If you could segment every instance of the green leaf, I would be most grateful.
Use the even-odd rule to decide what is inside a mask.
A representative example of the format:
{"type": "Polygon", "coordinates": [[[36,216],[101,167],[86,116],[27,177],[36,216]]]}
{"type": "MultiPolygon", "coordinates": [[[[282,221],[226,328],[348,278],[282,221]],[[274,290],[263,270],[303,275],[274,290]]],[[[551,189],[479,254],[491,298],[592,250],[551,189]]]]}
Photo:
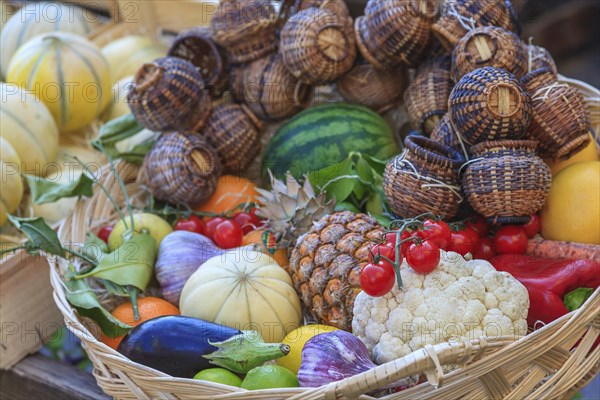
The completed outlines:
{"type": "Polygon", "coordinates": [[[69,266],[69,272],[65,277],[65,283],[67,291],[66,296],[68,301],[77,311],[81,315],[92,319],[99,325],[105,335],[112,338],[126,334],[132,327],[119,321],[115,318],[105,309],[101,306],[96,295],[85,280],[75,278],[76,273],[73,267],[69,266]]]}
{"type": "Polygon", "coordinates": [[[582,306],[585,302],[592,294],[595,290],[591,288],[578,288],[566,294],[563,299],[563,302],[568,310],[572,311],[576,310],[582,306]]]}
{"type": "Polygon", "coordinates": [[[350,157],[340,163],[333,165],[309,174],[309,179],[312,185],[320,191],[326,191],[328,200],[335,196],[336,202],[344,202],[352,192],[357,181],[356,177],[353,173],[353,165],[352,158],[350,157]]]}
{"type": "Polygon", "coordinates": [[[120,297],[128,297],[130,294],[126,287],[119,285],[116,284],[108,280],[102,280],[102,283],[105,288],[109,294],[120,297]]]}
{"type": "Polygon", "coordinates": [[[80,197],[85,196],[89,197],[93,195],[93,187],[94,181],[85,174],[83,172],[78,179],[64,184],[51,181],[37,176],[27,175],[25,177],[28,183],[31,193],[32,198],[35,204],[42,204],[54,202],[63,198],[72,197],[80,197]]]}
{"type": "Polygon", "coordinates": [[[123,286],[131,285],[141,290],[145,290],[153,275],[154,266],[156,255],[156,240],[147,234],[136,234],[113,252],[105,255],[100,261],[97,267],[85,274],[77,278],[83,278],[92,276],[110,281],[116,284],[123,286]]]}
{"type": "Polygon", "coordinates": [[[378,175],[383,176],[387,163],[387,161],[380,160],[372,157],[368,155],[361,155],[364,159],[371,167],[377,176],[378,175]]]}
{"type": "Polygon", "coordinates": [[[19,218],[8,214],[9,221],[29,239],[28,246],[36,250],[40,250],[50,254],[56,255],[61,257],[65,256],[63,248],[56,232],[47,224],[43,218],[19,218]]]}
{"type": "Polygon", "coordinates": [[[155,143],[155,140],[149,140],[149,141],[141,143],[133,147],[133,148],[130,152],[122,153],[117,153],[117,157],[123,159],[123,160],[136,165],[140,166],[143,162],[147,153],[151,150],[155,143]]]}
{"type": "Polygon", "coordinates": [[[355,213],[359,213],[360,211],[356,206],[349,202],[343,202],[341,203],[336,203],[335,210],[336,212],[345,211],[350,211],[355,213]]]}
{"type": "Polygon", "coordinates": [[[108,245],[101,239],[94,234],[90,232],[88,232],[85,244],[84,245],[83,254],[93,260],[100,260],[103,256],[109,252],[108,245]]]}

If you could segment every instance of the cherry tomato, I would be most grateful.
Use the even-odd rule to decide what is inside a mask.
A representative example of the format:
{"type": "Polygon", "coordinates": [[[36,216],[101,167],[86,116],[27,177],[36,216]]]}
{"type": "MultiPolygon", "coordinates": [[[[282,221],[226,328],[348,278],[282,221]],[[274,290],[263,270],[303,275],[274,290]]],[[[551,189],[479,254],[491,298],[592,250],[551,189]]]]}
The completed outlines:
{"type": "Polygon", "coordinates": [[[229,249],[241,246],[243,239],[243,232],[241,227],[235,221],[229,220],[225,220],[216,226],[213,237],[215,242],[220,248],[225,249],[229,249]]]}
{"type": "Polygon", "coordinates": [[[528,238],[532,238],[541,231],[541,220],[538,214],[532,214],[529,221],[525,224],[520,227],[524,229],[524,230],[528,238]]]}
{"type": "Polygon", "coordinates": [[[415,270],[415,272],[422,274],[426,274],[431,272],[437,268],[440,260],[440,250],[438,245],[431,240],[426,240],[421,243],[411,243],[406,254],[406,260],[409,266],[415,270]]]}
{"type": "Polygon", "coordinates": [[[476,214],[469,219],[465,223],[465,227],[473,229],[477,233],[479,237],[487,237],[489,233],[489,228],[487,222],[483,216],[476,214]]]}
{"type": "Polygon", "coordinates": [[[423,229],[417,231],[418,236],[425,240],[429,239],[430,240],[437,244],[439,248],[445,250],[450,242],[451,234],[451,230],[447,223],[443,221],[435,221],[427,219],[425,220],[423,225],[423,229]]]}
{"type": "Polygon", "coordinates": [[[194,232],[200,234],[205,234],[205,225],[203,221],[199,217],[195,215],[191,215],[188,219],[183,218],[179,218],[173,230],[180,231],[185,231],[194,232]]]}
{"type": "Polygon", "coordinates": [[[207,221],[205,225],[205,236],[206,236],[212,240],[214,240],[214,235],[216,227],[221,223],[225,221],[226,221],[226,219],[221,217],[216,217],[207,221]]]}
{"type": "Polygon", "coordinates": [[[371,247],[369,254],[368,259],[370,263],[375,264],[381,260],[389,259],[390,261],[395,262],[396,256],[394,248],[390,246],[386,243],[387,244],[377,244],[371,247]]]}
{"type": "Polygon", "coordinates": [[[381,261],[377,264],[369,263],[360,271],[360,285],[364,292],[373,297],[379,297],[383,296],[391,291],[394,285],[396,277],[393,267],[388,263],[381,261]]]}
{"type": "Polygon", "coordinates": [[[105,226],[101,228],[97,235],[98,237],[99,238],[106,243],[108,243],[111,232],[112,233],[114,226],[110,225],[111,226],[105,226]]]}
{"type": "Polygon", "coordinates": [[[395,248],[397,235],[395,232],[389,232],[391,233],[387,233],[385,237],[385,244],[391,247],[395,248]]]}
{"type": "Polygon", "coordinates": [[[261,223],[259,217],[252,213],[238,212],[240,213],[236,213],[233,219],[236,222],[242,227],[243,233],[246,234],[258,228],[261,223]]]}
{"type": "Polygon", "coordinates": [[[473,253],[473,239],[471,233],[465,230],[460,230],[451,233],[451,238],[450,243],[447,248],[447,251],[452,251],[460,254],[464,256],[468,253],[473,253]]]}
{"type": "Polygon", "coordinates": [[[489,261],[493,257],[497,254],[494,247],[494,243],[492,238],[486,237],[480,240],[477,247],[473,251],[473,259],[481,259],[489,261]]]}
{"type": "Polygon", "coordinates": [[[473,251],[478,247],[481,239],[479,235],[476,230],[470,227],[466,227],[465,230],[470,236],[473,251]]]}
{"type": "Polygon", "coordinates": [[[522,227],[514,225],[508,225],[502,227],[496,234],[494,238],[494,246],[496,251],[501,254],[523,254],[526,252],[528,241],[527,235],[525,231],[522,227]]]}

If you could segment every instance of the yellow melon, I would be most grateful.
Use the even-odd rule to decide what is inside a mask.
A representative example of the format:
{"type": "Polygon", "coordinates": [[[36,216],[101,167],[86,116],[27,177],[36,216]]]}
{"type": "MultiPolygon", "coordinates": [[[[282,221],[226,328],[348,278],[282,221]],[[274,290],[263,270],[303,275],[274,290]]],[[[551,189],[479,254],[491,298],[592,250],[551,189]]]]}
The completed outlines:
{"type": "Polygon", "coordinates": [[[31,92],[24,90],[13,84],[0,83],[0,94],[2,101],[0,108],[0,136],[9,142],[15,150],[21,161],[23,173],[44,176],[47,164],[56,160],[59,137],[58,130],[52,116],[45,105],[31,92]]]}
{"type": "Polygon", "coordinates": [[[130,88],[133,83],[134,76],[128,76],[115,83],[111,89],[113,98],[111,102],[102,117],[102,120],[106,122],[124,115],[131,113],[128,103],[125,101],[130,88]]]}
{"type": "Polygon", "coordinates": [[[35,37],[20,48],[11,60],[6,81],[15,83],[36,93],[47,106],[54,118],[61,132],[67,132],[79,130],[94,121],[104,110],[112,98],[110,91],[110,76],[108,64],[101,52],[95,45],[86,39],[73,34],[62,32],[52,32],[35,37]]]}
{"type": "Polygon", "coordinates": [[[143,64],[165,56],[167,50],[147,37],[131,35],[116,40],[108,44],[101,49],[109,64],[111,75],[111,82],[114,83],[121,80],[126,77],[135,74],[143,64]]]}
{"type": "Polygon", "coordinates": [[[17,209],[22,199],[24,189],[20,174],[20,166],[21,162],[15,150],[8,141],[0,136],[0,171],[2,179],[0,183],[0,226],[4,225],[7,220],[7,214],[12,213],[17,209]]]}
{"type": "Polygon", "coordinates": [[[59,2],[32,2],[23,5],[4,25],[0,36],[0,73],[5,78],[11,58],[21,46],[34,37],[41,34],[58,31],[62,31],[84,36],[88,34],[99,25],[99,17],[93,13],[71,4],[67,5],[59,2]]]}

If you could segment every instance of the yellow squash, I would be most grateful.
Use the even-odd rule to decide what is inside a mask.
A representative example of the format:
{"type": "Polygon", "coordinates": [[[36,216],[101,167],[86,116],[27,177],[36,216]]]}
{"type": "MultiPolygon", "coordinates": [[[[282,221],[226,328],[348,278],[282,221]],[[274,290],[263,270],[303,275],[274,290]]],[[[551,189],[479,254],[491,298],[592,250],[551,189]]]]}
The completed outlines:
{"type": "Polygon", "coordinates": [[[11,144],[22,162],[22,171],[27,174],[42,175],[47,174],[47,164],[56,161],[59,138],[58,130],[52,116],[45,105],[31,92],[24,90],[13,84],[0,83],[0,94],[2,101],[0,108],[0,135],[11,144]]]}
{"type": "MultiPolygon", "coordinates": [[[[60,2],[31,2],[23,5],[4,25],[0,36],[0,70],[2,77],[5,77],[11,58],[21,46],[34,37],[41,34],[59,31],[68,32],[82,36],[87,35],[99,25],[100,20],[98,16],[77,6],[64,4],[60,2]]],[[[4,10],[1,18],[4,23],[4,10]]],[[[6,10],[3,4],[2,9],[6,10]]]]}
{"type": "Polygon", "coordinates": [[[16,152],[9,142],[0,137],[0,171],[2,178],[2,182],[0,182],[0,226],[4,225],[7,220],[7,214],[12,213],[17,209],[22,199],[24,190],[22,181],[20,175],[20,167],[21,161],[16,152]]]}
{"type": "Polygon", "coordinates": [[[48,107],[62,133],[79,130],[94,121],[103,111],[112,99],[109,68],[106,60],[98,48],[88,40],[73,34],[61,32],[54,32],[35,37],[20,48],[11,60],[6,81],[15,83],[36,93],[48,107]]]}

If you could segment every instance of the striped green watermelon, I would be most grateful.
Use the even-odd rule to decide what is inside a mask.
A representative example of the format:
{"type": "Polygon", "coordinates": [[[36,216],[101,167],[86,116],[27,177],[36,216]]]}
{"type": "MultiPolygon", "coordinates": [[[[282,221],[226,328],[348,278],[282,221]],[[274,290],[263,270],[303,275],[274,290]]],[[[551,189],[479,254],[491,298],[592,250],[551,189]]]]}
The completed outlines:
{"type": "Polygon", "coordinates": [[[400,149],[395,140],[392,129],[380,115],[365,107],[346,103],[332,103],[311,107],[301,112],[281,126],[270,142],[263,161],[262,169],[263,177],[267,176],[267,170],[270,169],[277,177],[282,178],[288,170],[298,179],[309,173],[343,161],[352,152],[359,152],[379,159],[386,160],[399,153],[400,149]]]}

